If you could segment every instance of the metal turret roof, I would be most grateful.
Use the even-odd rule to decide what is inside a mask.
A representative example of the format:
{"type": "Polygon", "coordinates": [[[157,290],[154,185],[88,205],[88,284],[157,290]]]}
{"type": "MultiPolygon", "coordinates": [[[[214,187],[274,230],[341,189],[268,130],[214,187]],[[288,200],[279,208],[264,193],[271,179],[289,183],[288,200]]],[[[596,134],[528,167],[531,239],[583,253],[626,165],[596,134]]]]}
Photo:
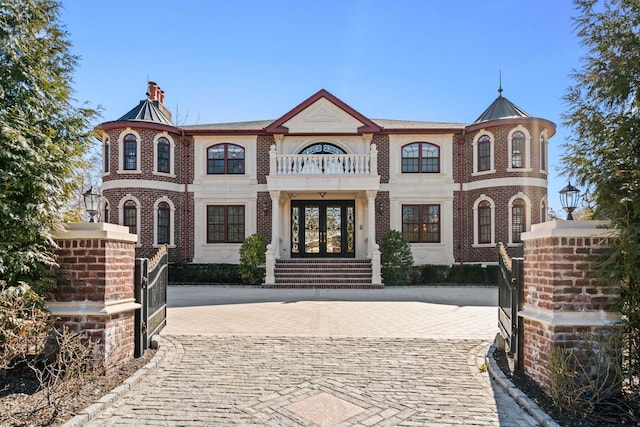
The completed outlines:
{"type": "Polygon", "coordinates": [[[475,120],[473,124],[508,118],[526,118],[533,117],[519,107],[514,104],[506,98],[502,96],[502,87],[499,90],[499,95],[487,109],[475,120]]]}
{"type": "Polygon", "coordinates": [[[154,101],[147,99],[141,101],[138,105],[122,116],[116,121],[138,121],[162,124],[170,126],[174,126],[171,120],[165,116],[157,105],[158,101],[154,101]]]}

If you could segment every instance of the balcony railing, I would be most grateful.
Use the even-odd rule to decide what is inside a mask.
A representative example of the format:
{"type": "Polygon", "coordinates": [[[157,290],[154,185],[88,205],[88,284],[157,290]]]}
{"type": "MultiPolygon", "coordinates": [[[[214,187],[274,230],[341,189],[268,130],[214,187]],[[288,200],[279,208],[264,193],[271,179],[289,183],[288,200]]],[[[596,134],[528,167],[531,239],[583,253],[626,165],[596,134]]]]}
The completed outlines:
{"type": "Polygon", "coordinates": [[[271,147],[270,154],[270,171],[271,175],[377,175],[377,152],[375,144],[371,144],[371,148],[369,154],[342,154],[338,155],[318,154],[277,154],[274,146],[271,147]]]}

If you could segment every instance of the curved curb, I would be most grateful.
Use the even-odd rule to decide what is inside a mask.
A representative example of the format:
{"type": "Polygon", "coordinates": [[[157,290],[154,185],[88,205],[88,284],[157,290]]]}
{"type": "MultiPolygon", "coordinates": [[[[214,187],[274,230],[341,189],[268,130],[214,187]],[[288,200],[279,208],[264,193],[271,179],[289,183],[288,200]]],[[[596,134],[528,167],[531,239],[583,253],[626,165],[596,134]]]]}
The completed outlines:
{"type": "Polygon", "coordinates": [[[169,344],[167,340],[157,335],[152,337],[152,347],[157,348],[157,352],[149,362],[137,371],[120,385],[101,397],[101,398],[81,411],[70,420],[63,425],[63,427],[79,427],[84,426],[96,417],[103,411],[139,383],[158,366],[169,350],[169,344]]]}
{"type": "Polygon", "coordinates": [[[558,423],[541,409],[541,408],[519,389],[506,377],[493,358],[493,353],[497,348],[495,342],[489,348],[485,356],[485,360],[489,373],[504,390],[525,410],[542,426],[547,427],[560,427],[558,423]]]}

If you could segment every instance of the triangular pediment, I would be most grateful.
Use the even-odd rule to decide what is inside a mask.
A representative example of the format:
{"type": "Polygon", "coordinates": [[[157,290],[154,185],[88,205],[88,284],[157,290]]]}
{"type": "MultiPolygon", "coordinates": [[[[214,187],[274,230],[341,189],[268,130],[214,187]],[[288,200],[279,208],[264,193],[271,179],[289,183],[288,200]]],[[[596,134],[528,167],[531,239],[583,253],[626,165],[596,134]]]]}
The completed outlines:
{"type": "Polygon", "coordinates": [[[334,133],[370,133],[377,132],[381,129],[373,122],[325,90],[321,90],[272,123],[266,130],[275,133],[300,133],[304,134],[315,133],[329,134],[334,133]]]}

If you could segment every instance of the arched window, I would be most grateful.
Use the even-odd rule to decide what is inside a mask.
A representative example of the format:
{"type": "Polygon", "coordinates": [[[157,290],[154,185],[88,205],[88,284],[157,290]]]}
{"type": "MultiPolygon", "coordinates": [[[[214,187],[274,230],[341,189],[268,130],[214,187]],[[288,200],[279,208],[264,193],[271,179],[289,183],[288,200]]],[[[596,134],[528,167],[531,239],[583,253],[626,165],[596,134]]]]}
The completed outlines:
{"type": "Polygon", "coordinates": [[[109,173],[110,169],[110,143],[108,139],[107,139],[104,144],[103,159],[103,172],[105,173],[109,173]]]}
{"type": "Polygon", "coordinates": [[[109,202],[105,199],[104,198],[103,207],[103,213],[102,222],[109,223],[110,221],[110,211],[109,202]]]}
{"type": "Polygon", "coordinates": [[[123,209],[124,210],[123,215],[123,225],[129,227],[129,232],[132,234],[137,234],[137,205],[135,201],[131,200],[127,200],[124,204],[123,209]]]}
{"type": "Polygon", "coordinates": [[[245,167],[244,166],[245,153],[244,148],[233,144],[224,143],[209,147],[207,150],[207,174],[244,174],[245,167]]]}
{"type": "Polygon", "coordinates": [[[137,170],[137,152],[138,148],[137,139],[135,135],[131,134],[127,134],[124,138],[124,142],[123,146],[124,150],[124,157],[123,170],[137,170]]]}
{"type": "Polygon", "coordinates": [[[477,148],[477,171],[481,172],[483,171],[487,171],[491,169],[491,138],[487,135],[483,135],[478,139],[477,148]]]}
{"type": "Polygon", "coordinates": [[[402,173],[440,173],[440,150],[439,146],[430,143],[422,142],[405,145],[402,149],[402,173]]]}
{"type": "Polygon", "coordinates": [[[540,137],[540,170],[543,171],[547,171],[547,161],[548,147],[548,143],[546,139],[542,134],[540,137]]]}
{"type": "Polygon", "coordinates": [[[170,244],[170,226],[171,208],[167,202],[159,202],[157,209],[157,244],[170,244]]]}
{"type": "Polygon", "coordinates": [[[522,243],[521,234],[526,231],[526,205],[524,200],[518,198],[513,201],[511,208],[511,220],[512,218],[511,227],[511,243],[522,243]]]}
{"type": "Polygon", "coordinates": [[[525,141],[525,137],[524,133],[520,131],[513,132],[511,143],[511,168],[524,168],[526,163],[525,141]]]}
{"type": "Polygon", "coordinates": [[[547,209],[546,202],[544,199],[541,201],[540,208],[540,222],[546,222],[547,220],[547,209]]]}
{"type": "Polygon", "coordinates": [[[171,147],[170,143],[168,139],[164,137],[159,137],[157,143],[157,172],[166,173],[170,173],[170,164],[171,160],[170,157],[171,147]]]}
{"type": "Polygon", "coordinates": [[[335,145],[328,143],[316,143],[309,146],[302,150],[299,154],[328,154],[333,155],[346,154],[346,152],[339,147],[335,145]]]}
{"type": "Polygon", "coordinates": [[[492,233],[491,204],[486,200],[484,200],[478,204],[477,210],[478,238],[478,244],[488,244],[492,243],[492,233]]]}

